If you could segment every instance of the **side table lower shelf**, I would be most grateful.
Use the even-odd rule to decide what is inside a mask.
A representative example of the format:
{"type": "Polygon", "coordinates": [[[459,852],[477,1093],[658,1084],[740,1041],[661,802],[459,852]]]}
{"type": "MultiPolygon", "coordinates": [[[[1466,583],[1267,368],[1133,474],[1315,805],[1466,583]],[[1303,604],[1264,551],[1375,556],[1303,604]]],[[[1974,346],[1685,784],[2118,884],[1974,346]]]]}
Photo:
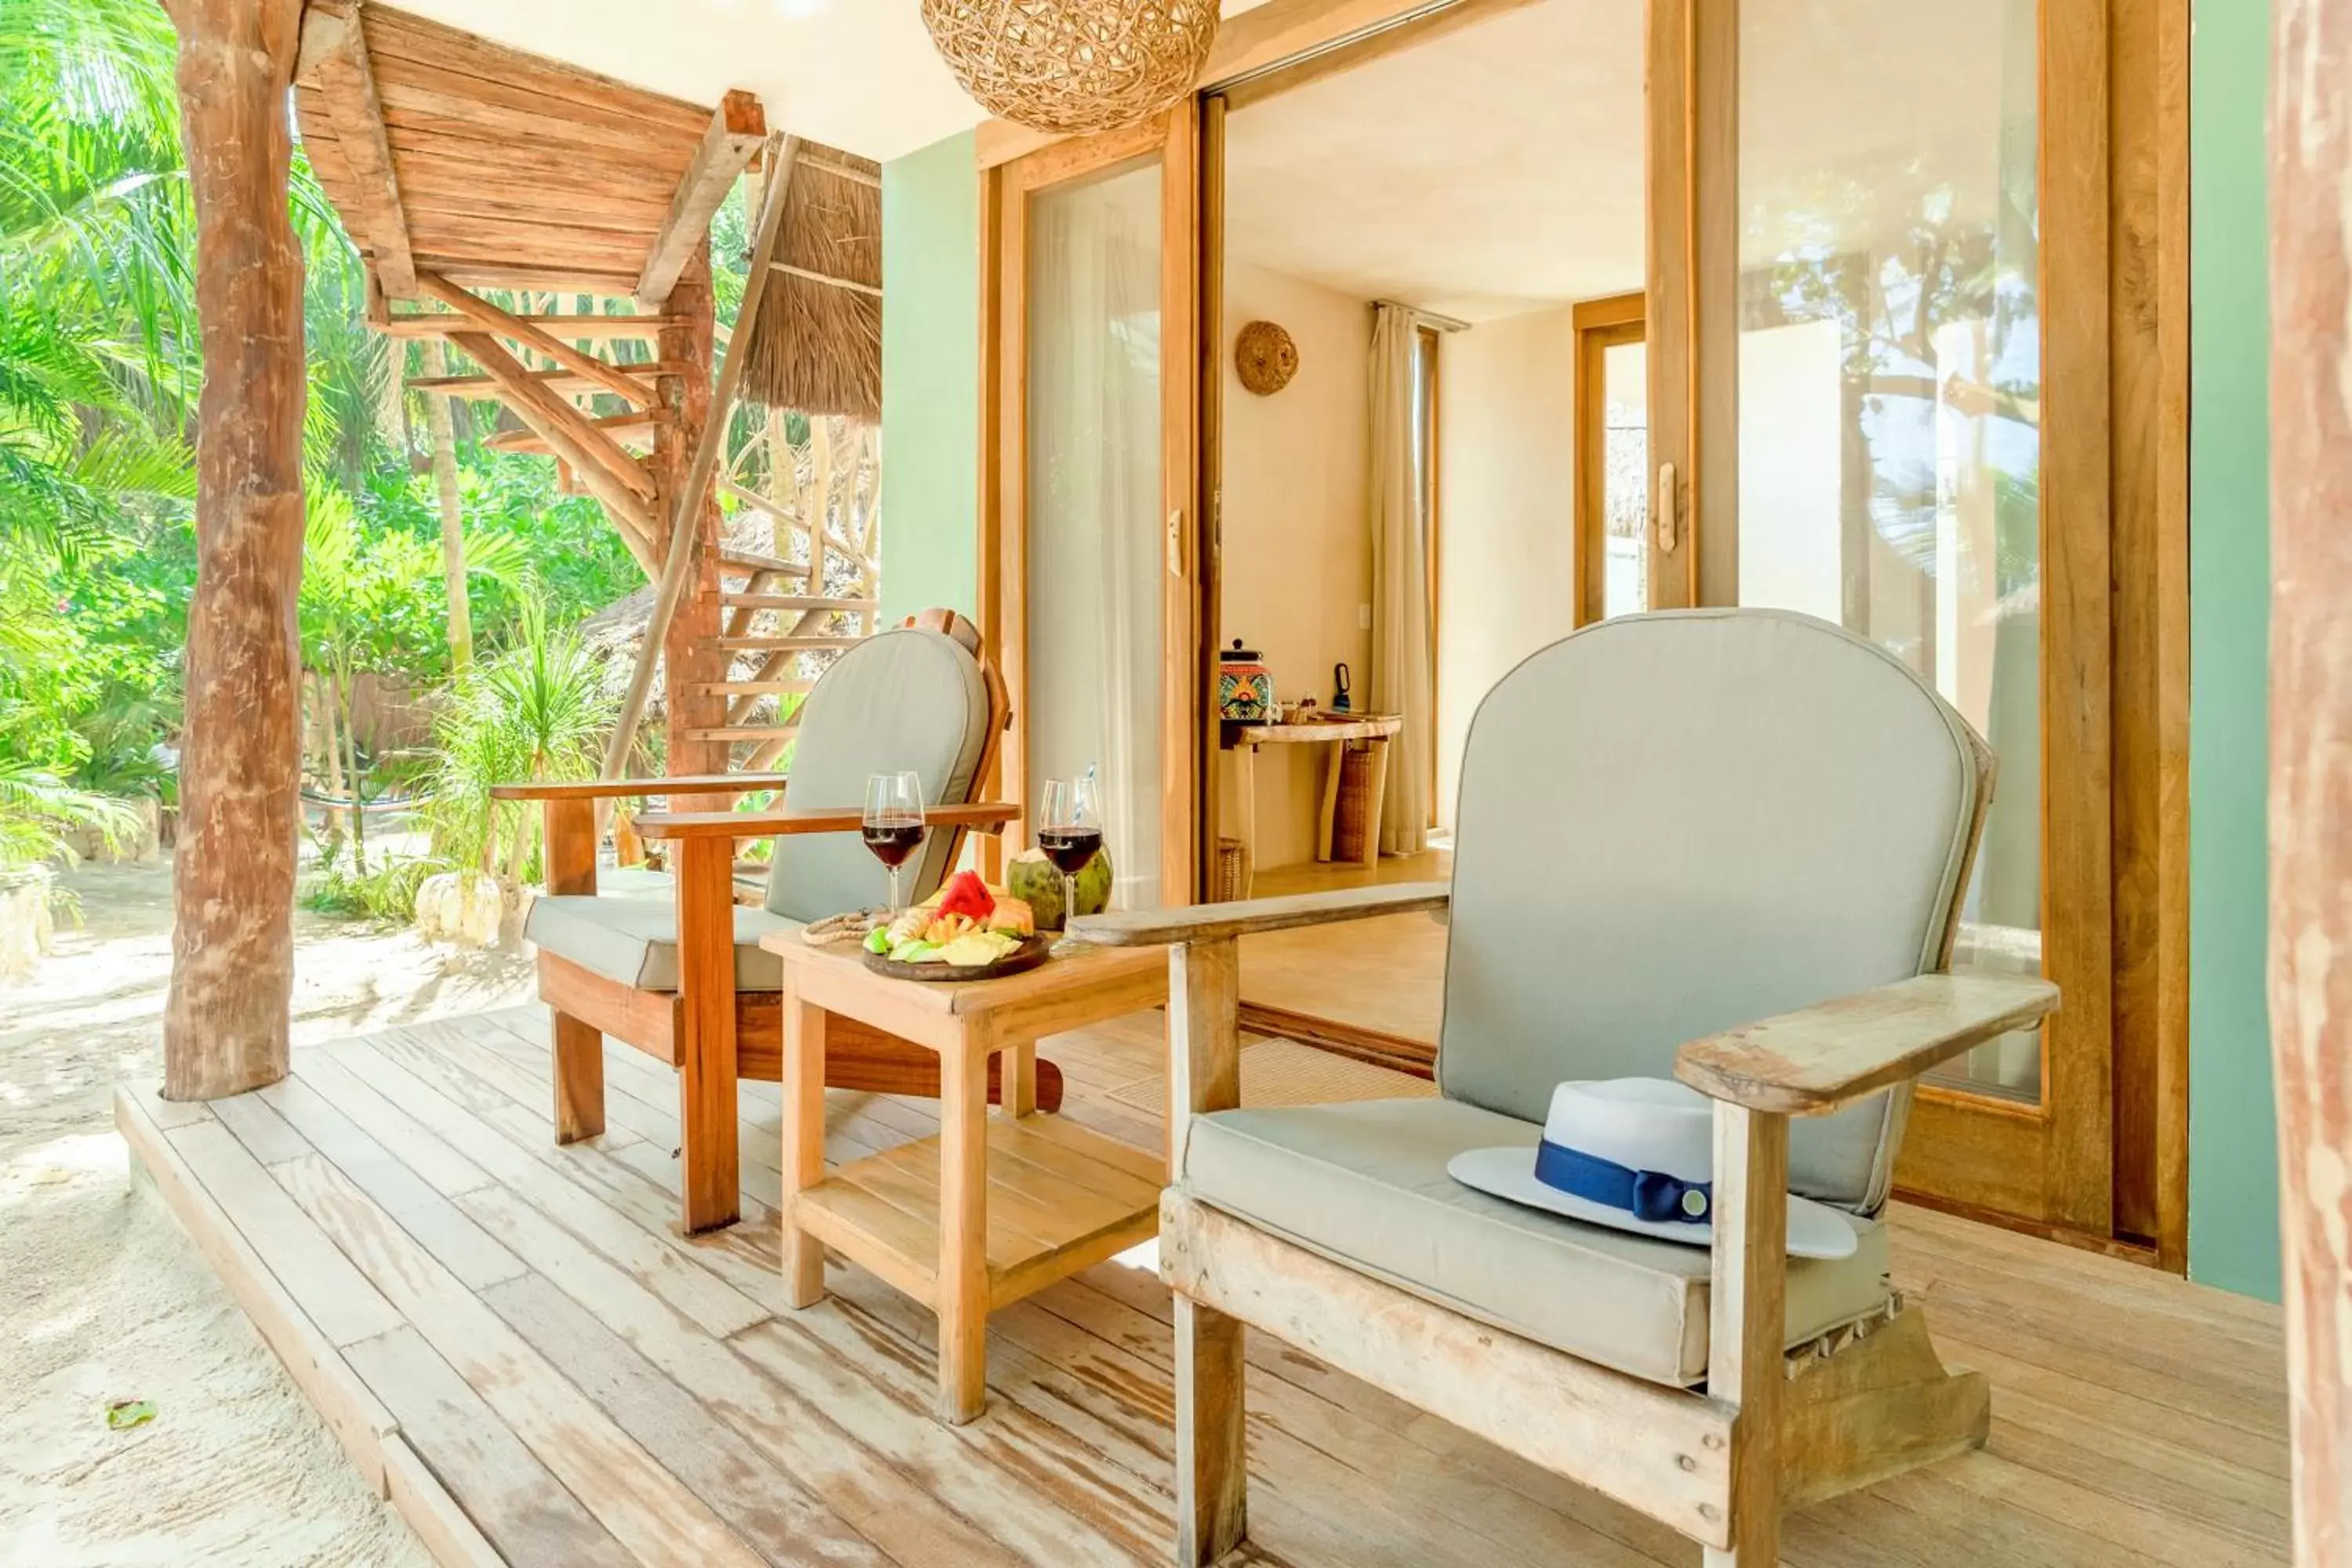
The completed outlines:
{"type": "MultiPolygon", "coordinates": [[[[1066,1121],[1058,1115],[987,1118],[988,1178],[985,1198],[989,1310],[1007,1304],[1155,1236],[1164,1167],[1160,1157],[1066,1121]]],[[[793,1199],[793,1217],[803,1231],[935,1311],[939,1302],[940,1139],[934,1135],[841,1165],[793,1199]]]]}

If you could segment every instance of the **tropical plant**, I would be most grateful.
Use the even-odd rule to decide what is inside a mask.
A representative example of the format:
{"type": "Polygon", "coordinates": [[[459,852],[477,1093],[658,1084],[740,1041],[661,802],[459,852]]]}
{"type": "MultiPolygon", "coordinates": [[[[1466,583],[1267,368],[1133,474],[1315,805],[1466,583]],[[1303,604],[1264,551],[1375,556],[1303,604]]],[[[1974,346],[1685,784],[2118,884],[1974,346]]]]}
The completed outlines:
{"type": "Polygon", "coordinates": [[[72,836],[79,830],[94,830],[110,848],[138,827],[138,814],[128,802],[75,788],[56,774],[21,760],[0,755],[0,873],[49,861],[73,862],[72,836]]]}
{"type": "Polygon", "coordinates": [[[436,856],[457,866],[492,872],[512,889],[528,881],[540,845],[540,815],[527,804],[495,802],[489,793],[499,783],[572,780],[595,777],[619,705],[606,684],[604,668],[572,631],[551,625],[541,599],[526,592],[515,646],[477,665],[460,679],[436,731],[440,763],[432,780],[429,816],[436,856]]]}

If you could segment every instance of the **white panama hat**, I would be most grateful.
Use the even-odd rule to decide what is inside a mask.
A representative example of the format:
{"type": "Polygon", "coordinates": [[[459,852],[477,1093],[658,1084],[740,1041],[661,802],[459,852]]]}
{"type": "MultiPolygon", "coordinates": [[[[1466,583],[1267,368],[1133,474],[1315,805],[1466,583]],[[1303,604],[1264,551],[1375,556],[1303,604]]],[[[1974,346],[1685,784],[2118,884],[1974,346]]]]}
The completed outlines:
{"type": "MultiPolygon", "coordinates": [[[[1555,1089],[1539,1145],[1474,1149],[1454,1156],[1446,1167],[1453,1178],[1496,1196],[1594,1224],[1690,1245],[1712,1246],[1712,1102],[1697,1091],[1670,1079],[1633,1079],[1564,1082],[1555,1089]]],[[[1793,1256],[1838,1259],[1853,1255],[1859,1243],[1853,1226],[1833,1208],[1791,1194],[1789,1203],[1787,1250],[1793,1256]]]]}

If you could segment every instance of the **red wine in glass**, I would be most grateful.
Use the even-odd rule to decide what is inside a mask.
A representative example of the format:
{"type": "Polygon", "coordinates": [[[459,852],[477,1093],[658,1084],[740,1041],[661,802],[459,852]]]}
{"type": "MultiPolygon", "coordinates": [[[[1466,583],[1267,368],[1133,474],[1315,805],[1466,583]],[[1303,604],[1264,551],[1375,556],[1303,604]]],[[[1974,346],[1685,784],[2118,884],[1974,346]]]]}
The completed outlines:
{"type": "Polygon", "coordinates": [[[1037,836],[1038,846],[1056,869],[1067,876],[1074,876],[1084,869],[1100,850],[1104,833],[1099,827],[1074,826],[1041,829],[1037,836]]]}
{"type": "Polygon", "coordinates": [[[1076,875],[1087,867],[1102,848],[1104,831],[1095,775],[1092,771],[1075,779],[1048,780],[1039,815],[1034,842],[1062,877],[1065,936],[1052,948],[1055,953],[1068,954],[1082,951],[1085,945],[1071,928],[1077,914],[1076,875]]]}
{"type": "Polygon", "coordinates": [[[887,869],[890,910],[900,909],[900,868],[921,841],[924,834],[922,794],[919,776],[910,771],[875,773],[868,779],[860,826],[865,845],[887,869]]]}
{"type": "Polygon", "coordinates": [[[919,822],[909,823],[892,822],[880,824],[867,824],[862,829],[864,843],[876,858],[887,868],[896,868],[904,863],[922,841],[925,830],[919,822]]]}

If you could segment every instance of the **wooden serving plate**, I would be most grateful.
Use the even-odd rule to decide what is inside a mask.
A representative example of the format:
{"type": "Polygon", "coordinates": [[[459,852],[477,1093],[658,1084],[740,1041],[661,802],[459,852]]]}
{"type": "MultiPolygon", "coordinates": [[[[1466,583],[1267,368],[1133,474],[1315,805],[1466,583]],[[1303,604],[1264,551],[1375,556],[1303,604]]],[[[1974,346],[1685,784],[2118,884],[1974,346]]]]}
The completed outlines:
{"type": "Polygon", "coordinates": [[[1026,972],[1042,964],[1048,958],[1052,939],[1045,933],[1032,933],[1015,950],[992,963],[980,965],[898,963],[881,953],[860,952],[865,963],[873,972],[894,978],[940,983],[975,981],[1000,978],[1026,972]]]}

